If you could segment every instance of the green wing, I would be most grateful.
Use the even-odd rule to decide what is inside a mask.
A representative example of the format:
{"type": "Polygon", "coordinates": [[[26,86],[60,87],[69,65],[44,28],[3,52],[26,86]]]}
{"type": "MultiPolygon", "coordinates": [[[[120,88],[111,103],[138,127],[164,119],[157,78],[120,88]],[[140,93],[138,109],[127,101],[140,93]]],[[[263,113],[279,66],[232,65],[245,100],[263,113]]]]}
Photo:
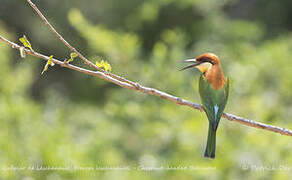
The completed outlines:
{"type": "Polygon", "coordinates": [[[211,85],[207,80],[203,74],[200,76],[199,85],[199,91],[202,103],[210,124],[214,130],[216,130],[221,117],[225,108],[226,103],[227,103],[229,91],[229,79],[227,79],[227,81],[224,86],[224,87],[218,90],[214,89],[211,85]]]}

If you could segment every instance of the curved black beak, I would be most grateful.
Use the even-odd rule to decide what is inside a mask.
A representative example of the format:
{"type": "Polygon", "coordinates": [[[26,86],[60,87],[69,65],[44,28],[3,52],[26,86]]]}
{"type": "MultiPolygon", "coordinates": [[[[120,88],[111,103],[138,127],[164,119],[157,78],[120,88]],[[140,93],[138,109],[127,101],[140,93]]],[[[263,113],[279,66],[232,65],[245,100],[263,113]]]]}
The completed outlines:
{"type": "Polygon", "coordinates": [[[203,62],[199,61],[195,60],[197,59],[186,59],[188,60],[184,60],[180,62],[187,63],[194,63],[192,64],[191,64],[179,70],[181,71],[194,67],[199,65],[203,62]]]}

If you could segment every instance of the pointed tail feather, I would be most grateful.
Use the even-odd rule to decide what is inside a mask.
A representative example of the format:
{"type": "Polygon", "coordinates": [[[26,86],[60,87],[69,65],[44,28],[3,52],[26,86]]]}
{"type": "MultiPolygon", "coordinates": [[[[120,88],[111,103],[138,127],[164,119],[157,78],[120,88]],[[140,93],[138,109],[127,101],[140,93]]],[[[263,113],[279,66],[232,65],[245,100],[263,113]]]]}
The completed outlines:
{"type": "Polygon", "coordinates": [[[213,128],[211,124],[209,124],[208,137],[207,144],[205,152],[204,157],[211,158],[215,158],[216,141],[216,132],[217,128],[213,128]]]}

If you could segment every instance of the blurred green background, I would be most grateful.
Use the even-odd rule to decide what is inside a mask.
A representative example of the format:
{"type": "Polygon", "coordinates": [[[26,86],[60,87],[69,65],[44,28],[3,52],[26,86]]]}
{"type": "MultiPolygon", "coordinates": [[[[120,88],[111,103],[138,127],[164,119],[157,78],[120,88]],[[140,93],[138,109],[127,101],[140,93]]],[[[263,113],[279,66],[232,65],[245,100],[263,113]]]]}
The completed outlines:
{"type": "MultiPolygon", "coordinates": [[[[292,175],[292,148],[291,137],[284,136],[266,131],[248,127],[222,119],[218,130],[216,160],[211,160],[203,158],[207,137],[208,122],[204,114],[190,108],[179,106],[169,101],[122,88],[100,79],[55,66],[43,75],[39,75],[46,62],[29,56],[24,59],[20,58],[19,53],[0,41],[0,179],[23,179],[27,180],[40,179],[56,180],[61,179],[164,179],[289,179],[292,175]],[[25,170],[13,170],[13,167],[128,167],[132,170],[50,170],[45,171],[25,170]],[[167,170],[143,171],[140,167],[169,167],[196,167],[196,170],[167,170]]],[[[292,129],[292,1],[288,0],[277,1],[269,0],[139,0],[94,0],[49,0],[45,1],[35,1],[37,5],[59,32],[75,47],[94,62],[102,57],[110,62],[115,73],[147,86],[154,87],[180,97],[199,103],[198,86],[198,71],[179,72],[180,60],[195,57],[205,52],[214,52],[220,57],[225,74],[231,78],[230,96],[226,112],[265,123],[292,129]]],[[[46,27],[24,0],[0,0],[0,34],[16,43],[24,33],[29,39],[35,51],[61,59],[68,57],[70,52],[46,27]]],[[[77,58],[73,63],[85,67],[77,58]]]]}

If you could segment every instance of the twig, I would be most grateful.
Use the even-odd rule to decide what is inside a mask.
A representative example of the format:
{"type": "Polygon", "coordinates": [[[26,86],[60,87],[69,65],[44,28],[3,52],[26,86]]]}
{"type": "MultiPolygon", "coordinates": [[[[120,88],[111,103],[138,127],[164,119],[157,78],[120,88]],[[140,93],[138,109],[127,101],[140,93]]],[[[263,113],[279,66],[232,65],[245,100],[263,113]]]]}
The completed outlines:
{"type": "MultiPolygon", "coordinates": [[[[45,24],[53,34],[55,34],[57,38],[67,46],[70,50],[76,53],[86,64],[95,69],[99,71],[104,72],[101,68],[97,67],[95,64],[90,61],[78,51],[63,38],[55,29],[46,18],[42,13],[37,7],[34,3],[31,2],[31,0],[27,0],[27,1],[30,5],[36,12],[40,17],[45,24]]],[[[137,83],[135,83],[122,77],[111,73],[106,73],[110,76],[116,79],[127,83],[131,85],[136,88],[138,88],[138,87],[137,83]]]]}
{"type": "MultiPolygon", "coordinates": [[[[66,63],[57,59],[53,58],[52,60],[55,64],[59,64],[61,66],[86,74],[99,77],[100,78],[118,85],[124,88],[131,89],[148,94],[160,97],[164,99],[166,99],[176,103],[177,104],[186,106],[202,111],[203,109],[201,105],[200,104],[196,104],[178,97],[169,94],[158,90],[153,88],[145,87],[140,85],[136,88],[129,84],[125,82],[116,79],[103,72],[95,71],[88,70],[83,68],[66,63]]],[[[291,130],[266,124],[254,121],[233,115],[231,114],[225,113],[224,112],[223,117],[228,120],[237,122],[247,126],[268,130],[269,131],[278,133],[283,135],[292,136],[292,132],[291,130]]],[[[25,52],[30,55],[46,60],[50,59],[49,58],[49,57],[39,53],[25,49],[25,52]]],[[[0,35],[0,40],[14,48],[19,50],[22,46],[20,46],[6,39],[0,35]]]]}

